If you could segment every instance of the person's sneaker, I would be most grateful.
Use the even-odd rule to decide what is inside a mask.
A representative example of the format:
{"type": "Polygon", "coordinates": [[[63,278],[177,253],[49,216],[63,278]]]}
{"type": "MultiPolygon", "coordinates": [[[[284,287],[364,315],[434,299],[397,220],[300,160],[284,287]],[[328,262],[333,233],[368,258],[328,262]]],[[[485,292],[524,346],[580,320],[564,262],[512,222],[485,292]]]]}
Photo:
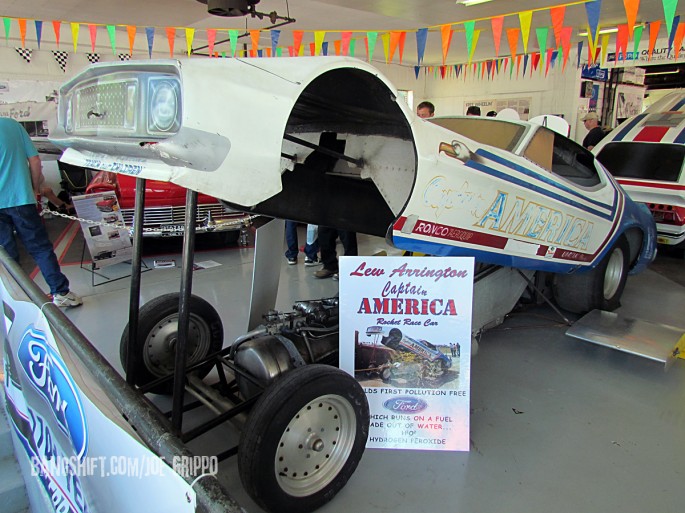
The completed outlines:
{"type": "Polygon", "coordinates": [[[65,294],[53,294],[53,304],[59,307],[73,307],[78,306],[83,304],[82,298],[70,291],[65,294]]]}
{"type": "Polygon", "coordinates": [[[297,259],[295,258],[287,258],[287,262],[289,265],[293,265],[297,264],[297,259]]]}
{"type": "Polygon", "coordinates": [[[304,261],[304,265],[308,267],[312,266],[316,266],[321,264],[322,263],[318,259],[312,259],[308,257],[306,257],[304,261]]]}
{"type": "Polygon", "coordinates": [[[315,278],[321,278],[319,279],[332,277],[332,276],[337,274],[337,271],[324,268],[314,273],[313,274],[315,278]]]}

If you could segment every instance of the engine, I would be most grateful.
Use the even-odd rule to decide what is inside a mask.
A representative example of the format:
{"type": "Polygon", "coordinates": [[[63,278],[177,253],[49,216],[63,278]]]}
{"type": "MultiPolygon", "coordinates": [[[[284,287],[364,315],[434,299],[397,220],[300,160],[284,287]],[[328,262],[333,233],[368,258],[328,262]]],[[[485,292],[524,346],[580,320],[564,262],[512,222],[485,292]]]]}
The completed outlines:
{"type": "Polygon", "coordinates": [[[319,300],[299,301],[294,304],[292,312],[269,311],[264,317],[264,324],[257,329],[237,339],[231,349],[229,357],[237,366],[236,378],[242,397],[248,398],[258,393],[285,372],[306,364],[320,363],[338,366],[339,332],[339,299],[335,297],[319,300]]]}

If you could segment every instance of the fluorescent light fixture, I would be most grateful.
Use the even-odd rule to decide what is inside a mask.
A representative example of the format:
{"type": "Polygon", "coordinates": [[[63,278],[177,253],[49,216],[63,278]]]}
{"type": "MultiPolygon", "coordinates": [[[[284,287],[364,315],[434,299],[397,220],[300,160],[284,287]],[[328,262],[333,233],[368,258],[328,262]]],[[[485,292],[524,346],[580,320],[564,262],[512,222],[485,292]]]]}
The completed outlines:
{"type": "Polygon", "coordinates": [[[465,6],[469,6],[476,5],[492,1],[493,0],[457,0],[455,4],[460,4],[465,6]]]}
{"type": "Polygon", "coordinates": [[[663,75],[678,74],[680,70],[666,71],[651,72],[647,70],[645,74],[650,76],[663,75]]]}
{"type": "MultiPolygon", "coordinates": [[[[614,28],[610,28],[600,29],[598,33],[598,34],[602,35],[603,34],[617,33],[618,32],[618,28],[616,27],[612,27],[614,28]]],[[[579,31],[578,36],[582,36],[584,37],[588,35],[587,29],[586,31],[580,32],[579,31]]]]}

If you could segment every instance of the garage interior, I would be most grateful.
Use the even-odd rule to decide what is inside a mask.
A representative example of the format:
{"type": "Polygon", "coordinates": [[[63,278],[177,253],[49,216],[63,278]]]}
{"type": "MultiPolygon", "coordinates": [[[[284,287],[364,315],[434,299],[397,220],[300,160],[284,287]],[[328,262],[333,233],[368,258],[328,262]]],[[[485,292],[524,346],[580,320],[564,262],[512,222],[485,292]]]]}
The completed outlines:
{"type": "MultiPolygon", "coordinates": [[[[544,302],[521,302],[502,324],[479,333],[471,367],[470,452],[367,450],[351,480],[330,502],[318,510],[324,513],[350,512],[413,513],[423,511],[561,513],[591,512],[604,513],[681,512],[685,498],[685,360],[671,359],[669,365],[567,336],[568,326],[558,312],[544,302]]],[[[115,368],[123,374],[119,353],[121,336],[129,317],[130,266],[125,263],[106,268],[104,280],[80,263],[81,242],[78,224],[56,217],[45,221],[72,289],[84,298],[84,305],[64,312],[115,368]]],[[[283,30],[328,28],[321,20],[337,20],[335,28],[386,29],[436,25],[455,18],[453,2],[402,2],[330,0],[291,2],[261,0],[259,10],[299,21],[283,30]]],[[[200,235],[194,263],[204,266],[193,273],[193,293],[209,301],[220,312],[227,344],[245,333],[250,312],[248,302],[254,259],[254,233],[251,229],[247,246],[205,244],[200,235]]],[[[157,25],[212,27],[217,17],[208,16],[201,0],[174,0],[179,9],[169,9],[168,2],[85,3],[78,0],[43,1],[29,9],[23,0],[11,0],[2,8],[7,16],[49,18],[157,25]]],[[[656,260],[645,273],[629,277],[617,314],[685,332],[685,264],[683,252],[660,247],[656,260]]],[[[166,293],[177,292],[181,278],[181,241],[166,239],[160,242],[146,241],[140,304],[166,293]],[[174,261],[174,267],[156,269],[154,261],[174,261]]],[[[280,271],[276,309],[287,312],[299,300],[332,297],[338,293],[338,281],[313,278],[316,268],[301,265],[289,265],[280,253],[273,258],[280,271]]],[[[647,93],[685,87],[683,64],[646,67],[647,93]]],[[[242,487],[235,458],[220,463],[220,482],[248,513],[262,512],[242,487]]],[[[237,441],[236,430],[227,424],[188,444],[193,453],[210,455],[229,441],[237,441]]],[[[400,254],[380,237],[359,235],[359,255],[400,254]]],[[[601,26],[625,22],[624,2],[603,0],[601,26]]],[[[468,19],[492,16],[498,0],[469,8],[468,19]]],[[[547,7],[558,2],[527,0],[517,3],[516,12],[547,7]]],[[[44,291],[47,286],[27,256],[21,265],[44,291]]],[[[641,12],[663,12],[661,0],[642,0],[641,12]]],[[[150,396],[163,409],[171,406],[168,397],[150,396]]],[[[439,48],[427,52],[426,59],[440,64],[439,48]]],[[[570,10],[568,20],[585,18],[584,9],[570,10]]],[[[299,241],[305,241],[304,225],[299,227],[299,241]]],[[[206,41],[196,41],[199,56],[206,41]]],[[[572,323],[579,317],[564,313],[572,323]]],[[[419,100],[424,90],[414,92],[419,100]]]]}

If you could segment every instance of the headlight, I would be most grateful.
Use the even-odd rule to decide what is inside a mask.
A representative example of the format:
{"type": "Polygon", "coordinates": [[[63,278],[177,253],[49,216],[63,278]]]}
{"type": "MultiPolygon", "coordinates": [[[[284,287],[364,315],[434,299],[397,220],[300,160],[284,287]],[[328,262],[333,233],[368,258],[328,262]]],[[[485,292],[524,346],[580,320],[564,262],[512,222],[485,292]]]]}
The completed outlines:
{"type": "Polygon", "coordinates": [[[149,82],[148,96],[149,100],[148,123],[148,133],[165,133],[178,131],[180,123],[179,86],[178,81],[166,79],[154,79],[149,82]]]}

